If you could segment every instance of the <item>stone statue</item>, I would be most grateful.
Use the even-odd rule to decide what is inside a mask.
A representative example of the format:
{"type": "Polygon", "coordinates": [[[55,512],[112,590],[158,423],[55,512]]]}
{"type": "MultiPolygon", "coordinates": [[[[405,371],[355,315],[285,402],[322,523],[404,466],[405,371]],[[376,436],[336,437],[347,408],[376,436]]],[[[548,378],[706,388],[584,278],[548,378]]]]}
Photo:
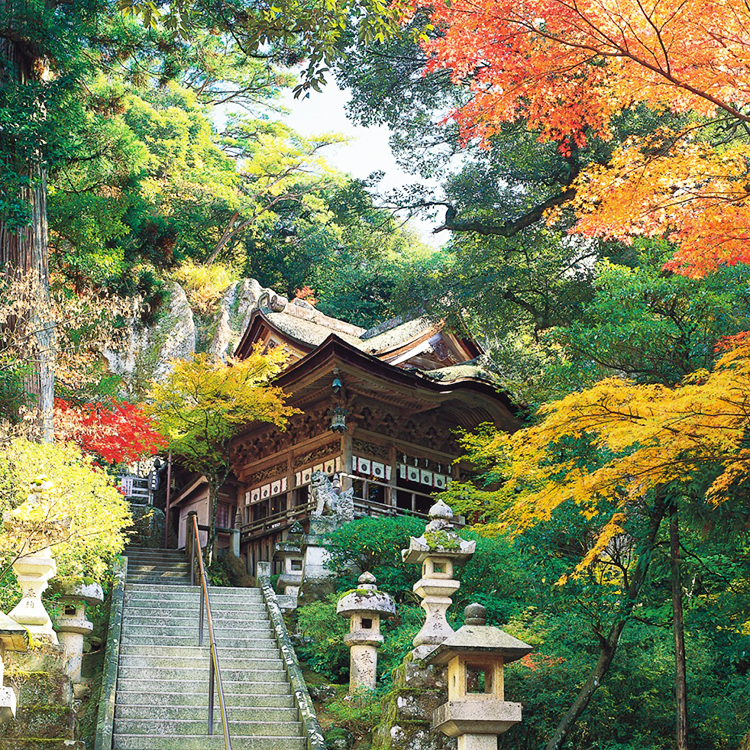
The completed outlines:
{"type": "Polygon", "coordinates": [[[316,517],[333,516],[342,523],[354,520],[354,509],[353,488],[342,491],[331,482],[323,471],[318,470],[312,473],[310,483],[312,499],[316,502],[316,507],[311,515],[316,517]]]}

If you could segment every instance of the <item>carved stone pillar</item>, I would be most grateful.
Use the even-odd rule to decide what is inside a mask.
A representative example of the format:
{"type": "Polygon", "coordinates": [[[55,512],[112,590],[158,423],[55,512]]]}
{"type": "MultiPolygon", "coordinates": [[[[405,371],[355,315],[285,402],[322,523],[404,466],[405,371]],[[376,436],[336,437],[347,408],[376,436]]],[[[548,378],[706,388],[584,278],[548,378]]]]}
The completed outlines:
{"type": "Polygon", "coordinates": [[[53,629],[51,620],[41,600],[41,595],[47,587],[49,579],[55,575],[57,570],[56,563],[52,557],[50,548],[47,547],[38,552],[19,558],[12,566],[23,594],[23,598],[9,614],[9,617],[25,627],[35,638],[45,640],[54,644],[58,643],[57,635],[53,629]]]}

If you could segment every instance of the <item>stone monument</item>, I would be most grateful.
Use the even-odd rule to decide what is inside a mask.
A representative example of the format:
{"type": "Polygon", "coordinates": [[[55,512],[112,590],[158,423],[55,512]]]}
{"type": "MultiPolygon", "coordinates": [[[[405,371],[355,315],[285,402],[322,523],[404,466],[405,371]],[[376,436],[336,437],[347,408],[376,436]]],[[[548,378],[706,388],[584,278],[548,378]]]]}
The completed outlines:
{"type": "Polygon", "coordinates": [[[380,633],[380,623],[382,618],[395,616],[395,604],[390,596],[377,590],[376,579],[371,573],[365,572],[358,578],[358,588],[343,595],[338,601],[337,612],[340,616],[350,618],[350,631],[343,640],[350,649],[350,693],[362,688],[374,690],[377,683],[377,649],[383,642],[383,637],[380,633]]]}
{"type": "Polygon", "coordinates": [[[329,556],[324,546],[331,532],[354,518],[353,489],[342,491],[336,477],[332,483],[326,473],[319,470],[312,473],[310,483],[311,501],[317,504],[310,517],[309,530],[302,541],[303,563],[303,586],[300,596],[306,601],[312,601],[328,594],[331,588],[328,584],[333,575],[328,566],[329,556]]]}

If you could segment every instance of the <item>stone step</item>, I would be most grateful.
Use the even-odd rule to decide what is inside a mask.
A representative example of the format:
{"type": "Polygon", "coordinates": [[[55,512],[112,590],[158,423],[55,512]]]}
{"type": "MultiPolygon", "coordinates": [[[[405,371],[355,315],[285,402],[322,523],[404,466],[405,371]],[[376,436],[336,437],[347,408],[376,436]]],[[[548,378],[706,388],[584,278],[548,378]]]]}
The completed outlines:
{"type": "Polygon", "coordinates": [[[183,551],[173,550],[143,549],[141,550],[127,550],[122,554],[127,557],[129,561],[133,559],[161,559],[187,561],[188,557],[183,551]]]}
{"type": "Polygon", "coordinates": [[[189,570],[187,565],[180,564],[170,565],[149,565],[143,564],[128,567],[127,576],[130,580],[147,575],[158,577],[163,577],[171,575],[177,577],[189,577],[189,570]]]}
{"type": "MultiPolygon", "coordinates": [[[[208,688],[208,678],[207,674],[199,680],[171,679],[156,678],[150,679],[146,684],[142,678],[136,678],[118,677],[117,700],[122,696],[126,703],[130,701],[129,694],[140,694],[144,692],[176,695],[183,692],[190,693],[207,694],[208,688]]],[[[229,679],[222,670],[222,679],[225,695],[229,696],[262,695],[288,695],[290,690],[289,683],[281,680],[271,682],[243,679],[229,679]]]]}
{"type": "MultiPolygon", "coordinates": [[[[198,636],[198,624],[197,619],[193,625],[153,625],[149,626],[132,620],[123,623],[122,638],[136,637],[157,638],[184,638],[188,639],[186,643],[172,643],[173,646],[198,646],[195,640],[198,636]]],[[[267,621],[262,628],[260,623],[251,628],[232,628],[216,625],[214,629],[217,646],[224,646],[236,639],[242,640],[246,643],[257,639],[268,639],[273,637],[273,632],[267,621]]],[[[203,631],[205,638],[208,638],[208,626],[204,625],[203,631]]],[[[144,641],[136,641],[140,644],[144,641]]]]}
{"type": "MultiPolygon", "coordinates": [[[[209,593],[219,592],[231,595],[244,596],[248,592],[256,592],[261,593],[259,588],[245,587],[227,587],[209,586],[209,593]]],[[[133,584],[132,589],[136,591],[153,591],[153,588],[142,584],[133,584]]],[[[171,584],[165,583],[160,586],[160,591],[168,592],[171,584]]],[[[196,585],[196,591],[200,588],[196,585]]]]}
{"type": "MultiPolygon", "coordinates": [[[[170,598],[184,598],[192,594],[198,596],[201,590],[199,585],[194,585],[193,589],[187,591],[183,588],[172,591],[169,590],[169,584],[161,584],[157,588],[144,586],[140,584],[132,584],[127,587],[127,595],[136,595],[135,598],[153,599],[170,598]]],[[[244,599],[264,600],[260,589],[250,588],[209,587],[209,594],[211,598],[244,599]]]]}
{"type": "MultiPolygon", "coordinates": [[[[208,661],[204,661],[204,666],[187,667],[173,666],[159,666],[147,667],[120,665],[118,672],[118,678],[129,679],[140,679],[144,685],[154,680],[182,680],[188,683],[208,682],[209,668],[208,661]]],[[[223,680],[227,681],[238,680],[245,680],[275,682],[286,681],[287,677],[286,673],[279,668],[266,669],[258,668],[238,669],[225,667],[220,664],[223,680]]]]}
{"type": "Polygon", "coordinates": [[[133,560],[147,559],[148,560],[154,559],[175,560],[189,562],[189,558],[183,552],[172,550],[171,551],[157,550],[149,551],[145,550],[141,551],[125,552],[124,555],[128,558],[129,562],[133,560]]]}
{"type": "MultiPolygon", "coordinates": [[[[157,737],[165,735],[195,735],[207,732],[207,717],[199,720],[154,718],[150,720],[146,718],[128,719],[114,719],[114,733],[124,735],[143,735],[151,737],[157,737]]],[[[232,738],[247,737],[254,737],[301,736],[301,723],[297,721],[240,721],[229,716],[229,722],[230,734],[232,738]]],[[[221,713],[217,706],[214,717],[215,733],[221,733],[221,713]]]]}
{"type": "MultiPolygon", "coordinates": [[[[115,718],[122,720],[176,720],[205,721],[208,714],[207,696],[203,695],[203,702],[192,706],[170,704],[157,706],[142,704],[117,705],[115,709],[115,718]]],[[[235,722],[251,721],[298,722],[299,718],[297,708],[292,706],[282,707],[260,706],[228,706],[227,710],[231,728],[235,722]]],[[[215,707],[215,718],[220,721],[220,713],[217,700],[215,707]]],[[[137,731],[127,732],[137,734],[137,731]]]]}
{"type": "MultiPolygon", "coordinates": [[[[158,612],[164,609],[174,610],[183,609],[198,609],[201,598],[198,594],[178,598],[171,596],[159,599],[134,597],[130,595],[126,595],[124,602],[126,608],[133,608],[151,610],[158,612]]],[[[209,599],[212,610],[225,612],[246,611],[266,611],[265,603],[258,599],[234,599],[211,595],[209,599]]],[[[187,586],[188,590],[192,587],[187,586]]]]}
{"type": "MultiPolygon", "coordinates": [[[[120,657],[143,656],[173,657],[178,659],[194,657],[209,658],[209,650],[207,646],[200,647],[194,646],[163,646],[151,644],[123,644],[120,648],[120,657]]],[[[270,646],[266,641],[261,645],[250,645],[242,647],[226,646],[217,646],[218,654],[222,664],[225,659],[246,658],[263,658],[280,657],[279,647],[270,646]]]]}
{"type": "MultiPolygon", "coordinates": [[[[128,645],[155,645],[167,647],[180,646],[188,646],[197,648],[197,631],[193,634],[176,636],[171,634],[155,636],[151,633],[137,632],[133,634],[122,633],[121,644],[128,645]]],[[[260,635],[256,633],[231,636],[227,636],[217,633],[216,640],[219,649],[226,647],[239,647],[247,646],[253,648],[277,648],[276,640],[270,630],[269,633],[260,635]]]]}
{"type": "MultiPolygon", "coordinates": [[[[180,657],[151,655],[139,655],[121,654],[119,662],[121,667],[154,669],[154,670],[177,667],[188,669],[200,669],[209,664],[209,656],[180,657]]],[[[239,670],[268,670],[283,669],[283,662],[279,655],[275,658],[251,657],[246,656],[229,658],[222,658],[222,654],[219,650],[219,664],[223,673],[226,669],[239,670]]]]}
{"type": "MultiPolygon", "coordinates": [[[[166,612],[156,612],[152,609],[140,608],[133,608],[126,606],[124,610],[124,621],[141,621],[145,625],[154,625],[174,623],[177,627],[199,621],[199,608],[182,608],[166,612]]],[[[241,610],[221,609],[216,609],[212,606],[211,611],[214,616],[214,621],[234,622],[238,625],[250,624],[256,622],[271,622],[268,614],[261,609],[254,612],[246,612],[241,610]]]]}
{"type": "MultiPolygon", "coordinates": [[[[141,689],[130,692],[118,689],[116,705],[124,708],[145,706],[149,707],[156,706],[174,708],[185,708],[190,711],[194,708],[207,707],[207,689],[203,692],[176,693],[162,692],[145,692],[141,689]]],[[[262,693],[242,693],[224,694],[228,706],[249,710],[282,708],[297,711],[295,699],[291,692],[280,692],[276,694],[262,693]]]]}
{"type": "MultiPolygon", "coordinates": [[[[179,616],[183,613],[190,613],[194,612],[198,615],[200,602],[196,600],[181,602],[165,601],[161,605],[151,604],[145,604],[140,601],[125,601],[125,612],[142,614],[147,612],[153,617],[153,613],[167,613],[179,616]]],[[[229,605],[224,602],[216,602],[210,600],[211,610],[215,617],[232,617],[238,613],[249,615],[266,615],[266,608],[259,602],[240,603],[236,606],[229,605]]]]}
{"type": "Polygon", "coordinates": [[[172,558],[156,556],[128,556],[128,571],[141,566],[149,566],[168,567],[173,565],[183,567],[189,570],[189,560],[183,556],[176,556],[172,558]]]}
{"type": "MultiPolygon", "coordinates": [[[[140,735],[114,735],[113,750],[225,750],[225,742],[223,736],[215,734],[210,737],[204,735],[172,735],[153,738],[140,735]]],[[[232,750],[307,750],[307,739],[300,736],[290,736],[288,737],[232,737],[232,750]]]]}
{"type": "Polygon", "coordinates": [[[128,571],[127,580],[130,583],[148,583],[159,584],[165,582],[171,585],[190,585],[187,572],[170,570],[160,571],[136,571],[128,571]]]}

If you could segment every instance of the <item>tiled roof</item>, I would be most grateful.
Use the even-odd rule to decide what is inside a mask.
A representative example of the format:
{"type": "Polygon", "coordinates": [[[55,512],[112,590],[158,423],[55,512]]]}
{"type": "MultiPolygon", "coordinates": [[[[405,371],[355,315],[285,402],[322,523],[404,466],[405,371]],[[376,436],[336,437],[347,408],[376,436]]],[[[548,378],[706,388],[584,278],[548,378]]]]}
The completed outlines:
{"type": "Polygon", "coordinates": [[[497,385],[498,380],[495,374],[479,365],[468,363],[463,363],[427,371],[423,371],[423,375],[437,381],[451,383],[466,379],[483,380],[497,385]]]}

